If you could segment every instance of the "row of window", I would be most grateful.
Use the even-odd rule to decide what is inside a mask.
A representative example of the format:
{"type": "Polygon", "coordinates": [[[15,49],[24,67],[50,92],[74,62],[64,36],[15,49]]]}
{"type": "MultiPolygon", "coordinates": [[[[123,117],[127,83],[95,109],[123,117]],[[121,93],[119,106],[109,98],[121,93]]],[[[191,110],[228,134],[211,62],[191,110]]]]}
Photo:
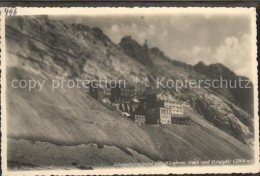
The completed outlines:
{"type": "Polygon", "coordinates": [[[182,109],[184,107],[180,106],[175,106],[167,105],[169,106],[165,105],[165,107],[170,108],[177,108],[182,109]]]}
{"type": "Polygon", "coordinates": [[[161,113],[164,114],[168,114],[172,111],[169,109],[161,109],[161,113]]]}
{"type": "Polygon", "coordinates": [[[179,112],[182,113],[184,111],[180,110],[176,110],[174,109],[171,111],[175,112],[179,112]]]}
{"type": "Polygon", "coordinates": [[[171,121],[169,120],[161,120],[161,123],[171,123],[171,121]]]}
{"type": "Polygon", "coordinates": [[[172,118],[170,117],[163,117],[165,118],[161,118],[161,120],[170,120],[172,118]]]}
{"type": "Polygon", "coordinates": [[[135,119],[145,119],[145,116],[141,115],[135,115],[135,119]]]}
{"type": "Polygon", "coordinates": [[[161,110],[161,114],[171,114],[172,112],[177,113],[183,113],[183,111],[181,110],[176,110],[172,109],[174,110],[161,110]]]}

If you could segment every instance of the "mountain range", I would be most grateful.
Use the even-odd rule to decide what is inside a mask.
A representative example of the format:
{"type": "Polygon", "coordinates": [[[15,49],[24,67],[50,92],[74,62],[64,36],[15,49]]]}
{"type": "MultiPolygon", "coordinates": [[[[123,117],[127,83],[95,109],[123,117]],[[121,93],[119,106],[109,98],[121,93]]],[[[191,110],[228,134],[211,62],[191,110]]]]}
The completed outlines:
{"type": "MultiPolygon", "coordinates": [[[[253,89],[230,89],[182,88],[178,90],[167,88],[162,88],[178,99],[189,103],[193,110],[185,112],[192,118],[188,126],[169,125],[148,125],[140,126],[128,119],[122,118],[121,114],[93,98],[88,94],[86,89],[71,89],[67,88],[51,91],[51,79],[91,79],[95,78],[124,79],[131,82],[131,78],[135,76],[142,77],[147,76],[150,80],[149,86],[155,86],[156,78],[163,77],[175,80],[192,79],[198,80],[207,79],[217,79],[221,76],[228,79],[236,80],[241,78],[222,64],[205,65],[202,61],[194,66],[169,58],[158,48],[150,48],[145,44],[141,45],[129,36],[123,37],[118,45],[114,43],[98,28],[94,28],[81,24],[68,24],[60,20],[51,20],[46,16],[18,16],[6,18],[6,27],[7,96],[8,150],[8,159],[9,167],[68,167],[84,169],[107,166],[111,166],[115,163],[162,161],[180,161],[210,159],[253,158],[252,148],[254,144],[253,89]],[[13,79],[28,79],[46,80],[46,84],[42,91],[34,90],[30,92],[25,90],[12,88],[11,83],[13,79]],[[73,151],[79,151],[78,155],[73,151]]],[[[254,85],[250,82],[251,88],[254,85]]]]}

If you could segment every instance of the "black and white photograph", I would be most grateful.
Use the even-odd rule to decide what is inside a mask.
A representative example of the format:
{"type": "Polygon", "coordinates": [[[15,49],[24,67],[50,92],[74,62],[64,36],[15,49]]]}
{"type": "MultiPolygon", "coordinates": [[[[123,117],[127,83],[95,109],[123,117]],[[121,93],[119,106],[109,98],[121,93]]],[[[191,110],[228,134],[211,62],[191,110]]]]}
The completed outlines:
{"type": "Polygon", "coordinates": [[[2,110],[2,167],[7,175],[16,175],[54,171],[76,171],[87,174],[96,174],[105,169],[114,174],[125,173],[161,173],[216,173],[255,172],[259,171],[259,148],[257,83],[256,36],[256,14],[254,8],[114,8],[73,8],[48,8],[6,8],[2,10],[1,35],[1,58],[2,76],[1,80],[2,110]]]}

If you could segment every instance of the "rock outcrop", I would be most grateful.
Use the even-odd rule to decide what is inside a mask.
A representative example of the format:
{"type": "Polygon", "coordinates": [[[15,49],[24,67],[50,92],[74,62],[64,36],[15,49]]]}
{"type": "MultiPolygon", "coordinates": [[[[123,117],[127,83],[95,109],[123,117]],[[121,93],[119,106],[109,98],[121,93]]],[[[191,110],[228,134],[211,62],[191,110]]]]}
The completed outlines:
{"type": "MultiPolygon", "coordinates": [[[[250,114],[253,115],[254,111],[253,107],[253,85],[251,81],[248,78],[236,75],[235,73],[223,65],[221,64],[212,64],[207,66],[202,62],[200,62],[194,66],[194,68],[198,73],[206,75],[206,76],[212,80],[216,79],[217,80],[221,80],[219,79],[225,80],[221,82],[223,83],[222,88],[212,88],[213,90],[226,97],[235,104],[250,114]],[[240,86],[239,84],[239,80],[242,80],[240,86]]],[[[221,85],[221,83],[218,83],[218,85],[221,85]]]]}
{"type": "Polygon", "coordinates": [[[136,41],[131,38],[131,36],[127,36],[123,38],[122,37],[120,44],[119,44],[120,46],[126,54],[132,58],[133,58],[139,61],[139,62],[148,66],[152,66],[153,65],[152,61],[149,56],[149,51],[147,47],[139,45],[136,41]]]}

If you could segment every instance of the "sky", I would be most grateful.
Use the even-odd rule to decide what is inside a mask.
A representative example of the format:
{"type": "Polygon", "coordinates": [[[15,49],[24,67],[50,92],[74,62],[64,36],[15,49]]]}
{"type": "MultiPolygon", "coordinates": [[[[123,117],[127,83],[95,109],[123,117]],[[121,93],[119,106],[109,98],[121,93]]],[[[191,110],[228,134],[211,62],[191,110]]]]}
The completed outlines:
{"type": "Polygon", "coordinates": [[[88,25],[90,27],[98,27],[115,43],[119,43],[122,37],[129,35],[140,44],[143,44],[146,39],[149,47],[157,47],[164,52],[164,54],[172,59],[182,61],[192,65],[196,64],[202,60],[205,64],[222,63],[236,73],[242,76],[246,76],[252,79],[252,54],[251,56],[252,47],[251,20],[250,15],[222,15],[184,14],[162,14],[160,15],[134,15],[82,16],[68,16],[62,19],[63,20],[68,23],[80,23],[88,25]]]}

